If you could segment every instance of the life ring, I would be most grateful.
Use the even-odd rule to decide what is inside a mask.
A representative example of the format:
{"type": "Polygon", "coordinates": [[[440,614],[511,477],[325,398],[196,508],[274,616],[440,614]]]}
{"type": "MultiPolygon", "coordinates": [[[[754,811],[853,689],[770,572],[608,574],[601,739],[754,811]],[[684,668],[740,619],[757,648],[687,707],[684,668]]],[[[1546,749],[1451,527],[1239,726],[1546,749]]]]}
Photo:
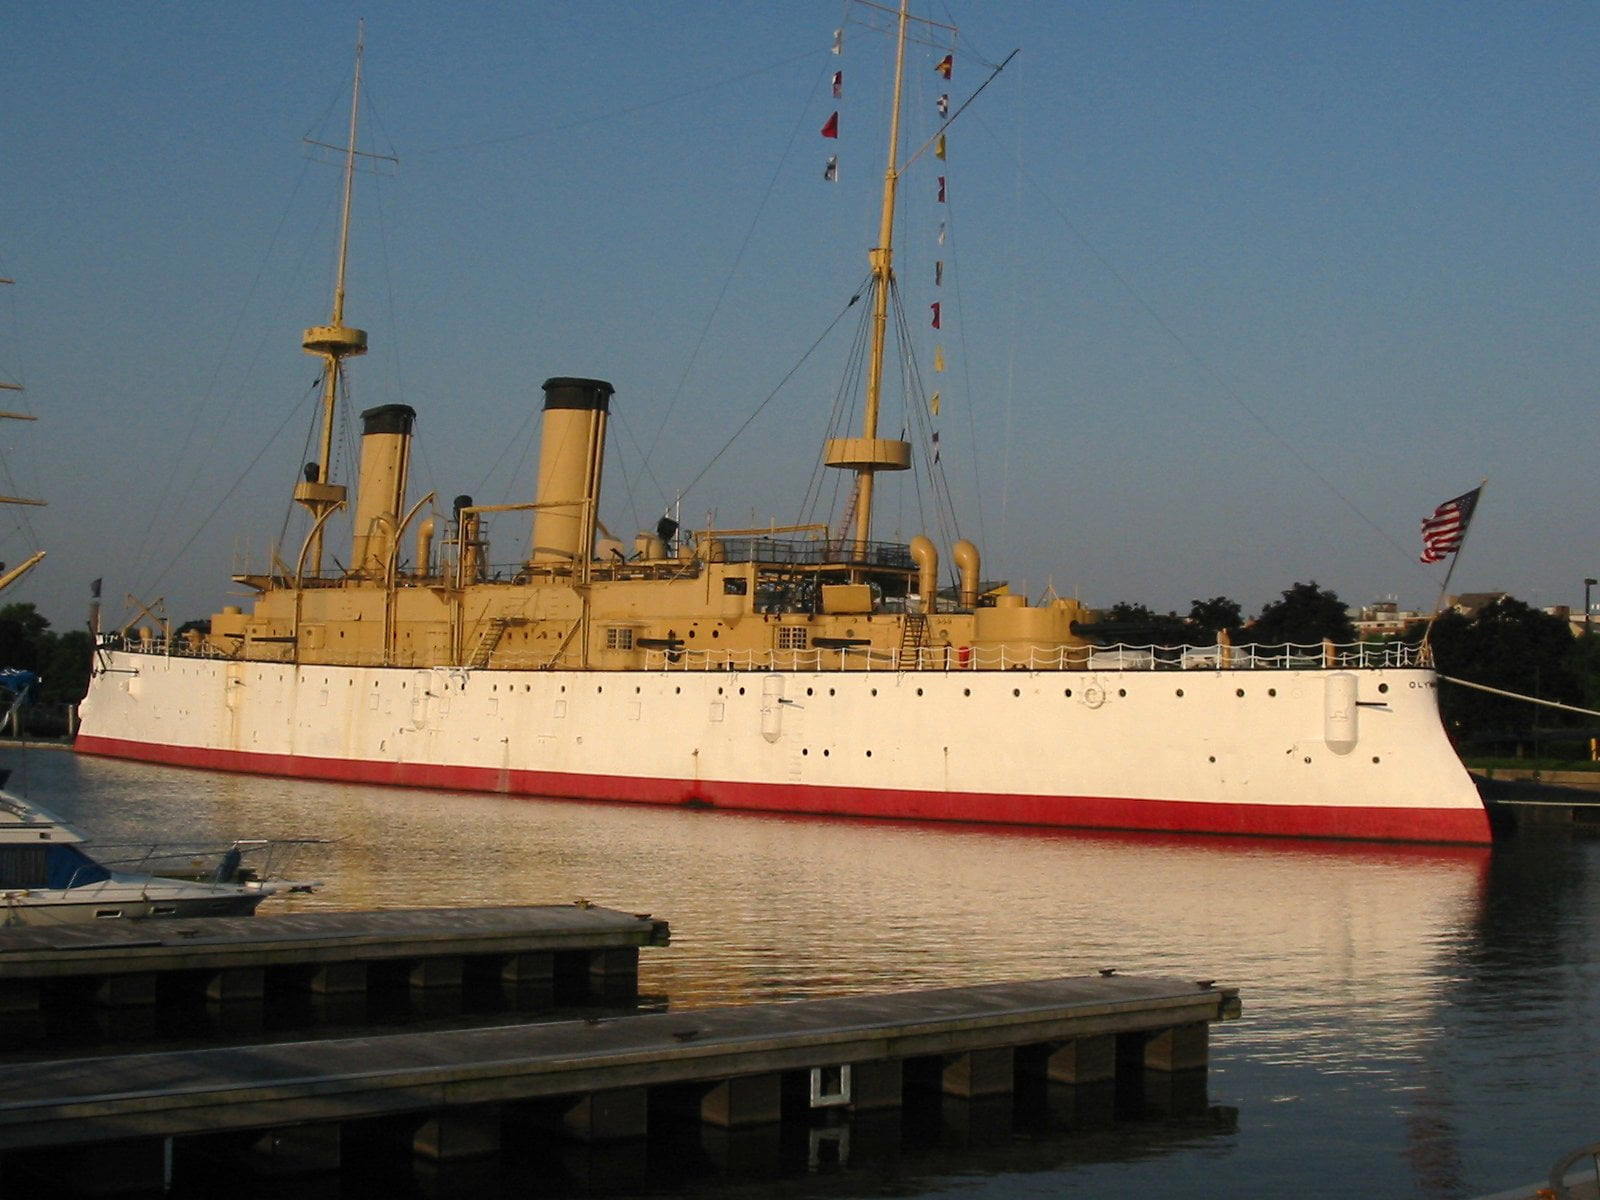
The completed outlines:
{"type": "Polygon", "coordinates": [[[1106,696],[1104,690],[1097,685],[1091,684],[1083,689],[1082,694],[1083,704],[1092,709],[1097,709],[1105,703],[1106,696]]]}

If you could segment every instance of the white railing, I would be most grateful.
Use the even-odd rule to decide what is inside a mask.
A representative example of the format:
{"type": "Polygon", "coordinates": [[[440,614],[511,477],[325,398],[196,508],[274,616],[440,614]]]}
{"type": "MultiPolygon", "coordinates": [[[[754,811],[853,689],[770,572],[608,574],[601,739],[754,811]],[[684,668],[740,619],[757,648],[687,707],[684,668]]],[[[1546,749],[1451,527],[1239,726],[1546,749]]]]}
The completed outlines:
{"type": "MultiPolygon", "coordinates": [[[[903,654],[893,649],[858,646],[796,650],[746,650],[654,649],[642,651],[637,667],[654,671],[984,671],[1007,670],[1058,671],[1256,670],[1411,668],[1432,665],[1424,647],[1400,642],[1255,645],[1154,646],[1150,645],[1068,646],[1023,650],[953,646],[926,647],[903,654]]],[[[291,646],[253,647],[249,658],[184,641],[153,639],[104,648],[162,656],[292,664],[291,646]]],[[[302,665],[311,668],[323,665],[465,670],[465,665],[422,661],[421,655],[340,654],[337,662],[317,661],[318,650],[305,653],[302,665]]],[[[495,652],[490,670],[572,669],[555,665],[549,653],[495,652]]]]}
{"type": "Polygon", "coordinates": [[[996,670],[1079,671],[1358,669],[1419,667],[1427,664],[1421,646],[1395,643],[1318,643],[1263,646],[1069,646],[1020,650],[955,646],[925,647],[906,657],[891,650],[858,647],[776,651],[700,650],[652,650],[645,654],[645,669],[709,671],[992,671],[996,670]]]}

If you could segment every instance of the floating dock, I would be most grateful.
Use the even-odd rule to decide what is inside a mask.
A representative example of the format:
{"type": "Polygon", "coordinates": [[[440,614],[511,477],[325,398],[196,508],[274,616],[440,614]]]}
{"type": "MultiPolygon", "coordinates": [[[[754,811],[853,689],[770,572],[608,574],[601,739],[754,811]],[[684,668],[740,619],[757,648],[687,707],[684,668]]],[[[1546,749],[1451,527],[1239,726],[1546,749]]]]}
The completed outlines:
{"type": "Polygon", "coordinates": [[[574,1021],[91,1058],[0,1067],[0,1179],[19,1171],[58,1172],[73,1161],[91,1161],[134,1186],[162,1187],[185,1144],[244,1135],[259,1166],[282,1173],[338,1170],[342,1145],[377,1123],[400,1131],[418,1159],[445,1162],[493,1155],[520,1130],[540,1129],[586,1144],[638,1140],[682,1121],[734,1130],[812,1119],[820,1109],[853,1116],[898,1108],[920,1093],[976,1099],[1006,1095],[1036,1079],[1080,1087],[1116,1085],[1129,1073],[1205,1078],[1211,1023],[1239,1015],[1238,990],[1211,982],[1105,975],[574,1021]]]}
{"type": "Polygon", "coordinates": [[[66,990],[111,1007],[149,1006],[177,991],[197,991],[217,1002],[262,1000],[269,987],[289,987],[327,995],[349,995],[396,983],[415,989],[460,988],[466,978],[489,974],[524,991],[555,993],[559,982],[571,980],[598,999],[625,1000],[637,997],[638,949],[668,944],[670,933],[667,921],[581,903],[575,905],[305,913],[274,916],[105,922],[0,928],[0,1013],[36,1013],[46,998],[66,990]]]}

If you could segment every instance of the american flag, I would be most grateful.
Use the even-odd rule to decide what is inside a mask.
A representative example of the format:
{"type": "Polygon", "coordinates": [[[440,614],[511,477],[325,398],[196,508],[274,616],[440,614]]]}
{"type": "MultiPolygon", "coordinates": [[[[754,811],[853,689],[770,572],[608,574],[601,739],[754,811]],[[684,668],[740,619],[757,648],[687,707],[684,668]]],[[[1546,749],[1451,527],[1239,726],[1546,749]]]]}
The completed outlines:
{"type": "Polygon", "coordinates": [[[1448,555],[1459,551],[1462,545],[1482,487],[1442,503],[1432,514],[1421,522],[1423,545],[1420,561],[1425,564],[1439,563],[1448,555]]]}

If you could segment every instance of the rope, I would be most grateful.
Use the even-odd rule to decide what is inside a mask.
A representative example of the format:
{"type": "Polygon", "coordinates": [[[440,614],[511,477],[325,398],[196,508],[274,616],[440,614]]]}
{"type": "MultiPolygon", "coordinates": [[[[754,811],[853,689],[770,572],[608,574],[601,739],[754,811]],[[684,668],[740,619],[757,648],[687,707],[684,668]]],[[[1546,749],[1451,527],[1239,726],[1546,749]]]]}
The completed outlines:
{"type": "MultiPolygon", "coordinates": [[[[1414,552],[1403,548],[1387,530],[1371,517],[1324,472],[1310,456],[1266,419],[1199,349],[1174,326],[1134,284],[1131,278],[1116,267],[1037,178],[1019,162],[1018,173],[1035,191],[1073,237],[1130,298],[1145,315],[1230,401],[1250,418],[1284,453],[1321,484],[1323,488],[1400,555],[1409,560],[1415,557],[1414,552]]],[[[973,120],[985,130],[998,146],[1004,147],[998,136],[979,115],[973,120]]]]}
{"type": "Polygon", "coordinates": [[[1547,707],[1589,716],[1600,717],[1600,711],[1542,699],[1440,674],[1438,679],[1471,689],[1547,707]]]}
{"type": "Polygon", "coordinates": [[[688,495],[739,437],[772,401],[828,336],[850,308],[862,297],[858,292],[851,298],[772,390],[738,427],[698,474],[679,493],[680,500],[688,495]]]}
{"type": "MultiPolygon", "coordinates": [[[[818,73],[804,104],[798,109],[798,114],[782,153],[741,241],[712,306],[705,319],[651,440],[643,456],[647,463],[652,459],[706,341],[744,259],[754,234],[762,219],[784,169],[787,165],[801,130],[811,112],[811,105],[821,85],[825,73],[818,73]]],[[[671,500],[664,492],[661,497],[664,504],[670,506],[671,500]]]]}

